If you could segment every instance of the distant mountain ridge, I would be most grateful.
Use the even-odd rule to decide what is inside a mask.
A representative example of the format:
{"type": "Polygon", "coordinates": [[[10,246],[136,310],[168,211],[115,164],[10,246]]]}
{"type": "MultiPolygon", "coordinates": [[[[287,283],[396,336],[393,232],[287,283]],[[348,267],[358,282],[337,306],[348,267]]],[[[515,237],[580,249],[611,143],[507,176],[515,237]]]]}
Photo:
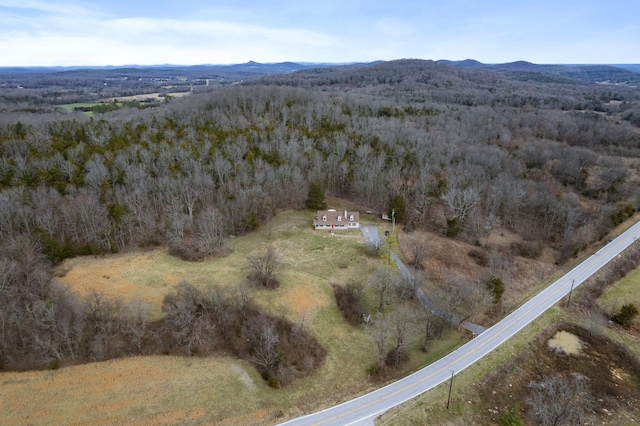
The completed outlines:
{"type": "Polygon", "coordinates": [[[577,64],[560,65],[556,64],[536,64],[525,61],[521,61],[499,64],[486,64],[470,59],[458,61],[443,60],[435,61],[441,64],[458,68],[478,68],[491,70],[507,74],[511,77],[520,80],[542,80],[557,79],[557,82],[568,82],[567,80],[592,83],[617,83],[636,84],[640,83],[640,65],[633,64],[623,65],[617,65],[595,64],[591,65],[577,64]]]}
{"type": "MultiPolygon", "coordinates": [[[[82,66],[60,67],[0,67],[0,75],[6,76],[69,75],[80,75],[110,78],[136,77],[141,78],[169,78],[177,76],[205,79],[227,79],[236,81],[256,77],[292,73],[312,69],[370,66],[390,61],[359,62],[338,64],[334,63],[302,63],[294,62],[262,63],[250,61],[242,64],[216,65],[211,64],[189,65],[175,65],[169,64],[146,66],[135,65],[119,66],[82,66]]],[[[578,82],[585,83],[640,84],[640,64],[608,65],[580,65],[536,64],[525,61],[521,61],[499,64],[486,64],[473,59],[466,59],[461,61],[441,60],[433,62],[455,68],[488,70],[500,73],[516,80],[564,83],[578,82]]]]}
{"type": "Polygon", "coordinates": [[[90,72],[94,71],[107,72],[128,72],[143,73],[148,70],[160,74],[170,72],[174,75],[180,72],[186,73],[201,72],[224,74],[235,74],[240,73],[251,75],[283,74],[313,68],[334,67],[342,64],[328,63],[298,63],[294,62],[264,63],[251,61],[241,64],[216,65],[212,64],[182,65],[165,64],[145,66],[141,65],[105,66],[72,66],[64,67],[60,66],[48,67],[0,67],[0,75],[43,74],[76,72],[90,72]]]}

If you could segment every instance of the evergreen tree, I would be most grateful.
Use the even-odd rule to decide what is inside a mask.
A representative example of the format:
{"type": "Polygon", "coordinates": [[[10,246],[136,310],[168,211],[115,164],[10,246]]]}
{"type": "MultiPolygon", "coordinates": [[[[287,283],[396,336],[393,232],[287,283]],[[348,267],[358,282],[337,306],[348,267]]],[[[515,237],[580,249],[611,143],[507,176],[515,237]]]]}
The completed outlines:
{"type": "Polygon", "coordinates": [[[638,309],[633,303],[629,303],[622,306],[619,313],[613,316],[612,319],[614,322],[622,326],[627,326],[631,325],[632,321],[638,314],[638,309]]]}
{"type": "Polygon", "coordinates": [[[396,195],[391,201],[389,207],[388,215],[392,218],[392,210],[394,215],[396,222],[401,222],[405,216],[406,210],[406,204],[403,195],[396,195]]]}
{"type": "Polygon", "coordinates": [[[324,190],[320,184],[315,182],[310,184],[308,195],[306,202],[306,207],[312,210],[322,210],[326,209],[327,205],[325,201],[325,197],[324,190]]]}

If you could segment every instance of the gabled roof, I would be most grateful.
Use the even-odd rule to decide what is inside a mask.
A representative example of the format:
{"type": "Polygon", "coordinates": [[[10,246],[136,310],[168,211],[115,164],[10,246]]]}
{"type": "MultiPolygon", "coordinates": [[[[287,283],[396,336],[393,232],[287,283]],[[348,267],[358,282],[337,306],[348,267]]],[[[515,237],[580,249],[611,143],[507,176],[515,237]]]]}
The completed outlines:
{"type": "Polygon", "coordinates": [[[359,222],[359,212],[355,211],[348,211],[342,210],[338,211],[331,209],[327,210],[319,210],[315,219],[314,220],[314,224],[336,225],[341,224],[345,225],[349,222],[359,222]],[[353,220],[349,220],[351,216],[353,216],[353,220]],[[326,221],[322,220],[326,217],[326,221]]]}

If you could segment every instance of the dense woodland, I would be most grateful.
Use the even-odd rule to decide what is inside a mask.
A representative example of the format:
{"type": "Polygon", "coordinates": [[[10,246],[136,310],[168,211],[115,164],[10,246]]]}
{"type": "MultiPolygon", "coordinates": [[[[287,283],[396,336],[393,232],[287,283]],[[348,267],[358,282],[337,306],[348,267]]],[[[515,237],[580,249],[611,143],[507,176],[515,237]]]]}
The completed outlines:
{"type": "MultiPolygon", "coordinates": [[[[97,295],[84,301],[51,281],[51,266],[70,256],[114,252],[140,246],[165,244],[178,256],[195,261],[223,251],[225,238],[251,231],[282,209],[304,209],[310,185],[321,185],[326,192],[383,213],[393,205],[406,230],[427,229],[479,243],[493,230],[508,229],[522,238],[521,256],[536,256],[538,246],[553,246],[559,264],[566,261],[640,208],[640,92],[635,86],[516,79],[490,70],[456,68],[428,61],[404,60],[359,67],[327,68],[266,77],[173,100],[159,107],[141,110],[128,108],[87,118],[83,114],[25,113],[24,98],[0,115],[0,362],[7,368],[37,367],[68,360],[104,359],[133,353],[166,352],[204,353],[224,341],[224,326],[209,311],[235,318],[247,338],[237,351],[255,358],[265,336],[277,329],[292,339],[313,339],[302,331],[253,309],[237,310],[239,297],[203,294],[185,284],[164,302],[165,322],[148,325],[140,311],[97,295]],[[181,335],[185,312],[200,320],[209,314],[198,337],[181,335]]],[[[287,363],[308,366],[287,374],[297,378],[325,356],[319,347],[314,359],[287,363]]],[[[261,369],[268,379],[283,372],[278,362],[261,369]]]]}

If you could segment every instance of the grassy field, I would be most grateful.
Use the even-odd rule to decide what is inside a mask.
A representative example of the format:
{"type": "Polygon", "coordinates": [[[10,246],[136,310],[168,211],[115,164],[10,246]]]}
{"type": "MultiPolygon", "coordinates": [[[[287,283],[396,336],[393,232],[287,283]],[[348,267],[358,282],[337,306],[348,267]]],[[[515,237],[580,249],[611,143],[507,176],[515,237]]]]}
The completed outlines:
{"type": "MultiPolygon", "coordinates": [[[[640,309],[640,268],[639,268],[629,274],[614,286],[610,287],[600,298],[599,302],[604,309],[610,314],[614,314],[618,313],[621,307],[626,304],[632,303],[640,309]]],[[[640,326],[640,319],[638,316],[634,319],[635,326],[640,326]]]]}
{"type": "MultiPolygon", "coordinates": [[[[136,95],[102,99],[97,102],[76,103],[60,105],[61,108],[68,112],[74,112],[74,108],[86,108],[107,103],[111,104],[114,103],[121,107],[124,102],[131,102],[138,101],[136,102],[153,101],[163,101],[167,98],[163,96],[161,97],[159,93],[151,93],[153,94],[136,95]]],[[[170,98],[181,97],[190,94],[190,92],[178,92],[165,95],[170,98]]],[[[92,111],[84,111],[85,115],[91,116],[95,113],[92,111]]]]}
{"type": "Polygon", "coordinates": [[[120,102],[137,101],[143,102],[149,100],[158,101],[163,100],[167,97],[175,98],[185,96],[191,94],[191,92],[173,92],[171,93],[167,93],[166,96],[160,96],[160,93],[156,93],[136,95],[107,98],[101,100],[101,102],[111,102],[116,101],[120,102]]]}
{"type": "MultiPolygon", "coordinates": [[[[99,104],[100,103],[76,103],[60,105],[61,108],[68,112],[74,112],[74,108],[79,108],[92,107],[99,104]]],[[[89,116],[93,116],[93,111],[84,111],[85,115],[89,116]]]]}
{"type": "MultiPolygon", "coordinates": [[[[362,328],[349,326],[343,320],[333,300],[331,282],[344,283],[351,278],[364,278],[381,264],[381,259],[365,254],[364,241],[360,232],[333,235],[311,230],[311,212],[284,212],[253,234],[228,240],[228,246],[234,251],[226,257],[199,263],[188,263],[169,256],[165,249],[70,259],[56,270],[56,278],[80,294],[95,290],[130,300],[142,300],[148,304],[150,317],[159,318],[162,298],[180,281],[185,280],[197,286],[230,286],[242,281],[247,273],[247,258],[273,244],[282,255],[285,266],[281,274],[281,287],[274,291],[256,291],[255,299],[271,312],[283,315],[296,322],[304,321],[305,326],[328,351],[325,363],[316,373],[283,389],[275,390],[268,387],[251,364],[245,361],[223,356],[207,358],[156,356],[132,358],[67,367],[55,371],[9,372],[0,374],[0,424],[212,424],[273,424],[304,413],[324,408],[380,386],[368,378],[366,369],[375,359],[373,344],[362,328]]],[[[448,331],[444,339],[435,341],[427,355],[420,351],[418,341],[411,348],[411,360],[404,372],[413,371],[447,353],[465,342],[458,332],[448,331]]],[[[376,222],[375,218],[366,216],[365,221],[376,222]]]]}

